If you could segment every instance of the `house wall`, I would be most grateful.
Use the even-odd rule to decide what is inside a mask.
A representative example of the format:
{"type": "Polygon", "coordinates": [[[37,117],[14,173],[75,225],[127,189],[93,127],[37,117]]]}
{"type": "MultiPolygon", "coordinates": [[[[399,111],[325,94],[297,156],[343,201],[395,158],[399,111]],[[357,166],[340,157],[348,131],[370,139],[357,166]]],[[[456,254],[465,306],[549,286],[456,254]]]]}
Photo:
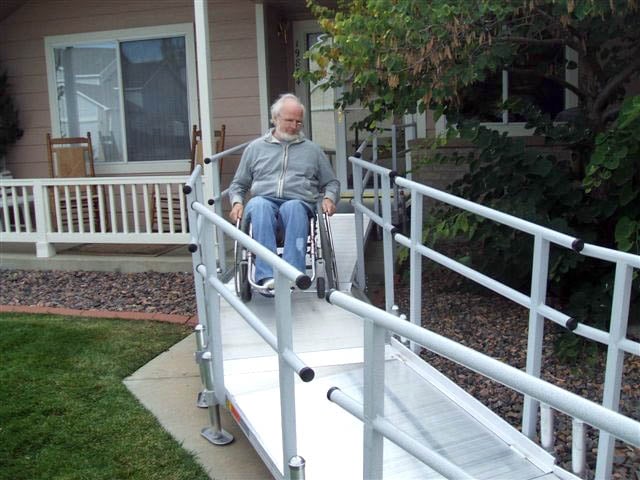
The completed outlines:
{"type": "MultiPolygon", "coordinates": [[[[51,129],[45,58],[44,38],[48,36],[194,22],[193,0],[133,0],[113,2],[101,0],[29,0],[0,23],[0,67],[7,70],[12,94],[19,112],[24,135],[9,151],[8,166],[15,178],[48,177],[45,136],[51,129]]],[[[212,88],[214,128],[226,123],[226,147],[234,146],[260,134],[255,9],[254,3],[248,0],[209,0],[210,41],[213,84],[212,88]]],[[[225,161],[225,172],[235,171],[235,160],[225,161]]]]}

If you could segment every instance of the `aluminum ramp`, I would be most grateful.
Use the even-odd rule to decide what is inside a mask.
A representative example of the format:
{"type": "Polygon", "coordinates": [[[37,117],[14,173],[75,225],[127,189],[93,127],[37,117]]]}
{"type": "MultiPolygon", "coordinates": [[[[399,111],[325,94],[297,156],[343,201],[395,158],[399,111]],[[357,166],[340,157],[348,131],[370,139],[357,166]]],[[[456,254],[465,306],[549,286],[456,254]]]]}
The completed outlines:
{"type": "MultiPolygon", "coordinates": [[[[385,377],[385,415],[397,426],[460,467],[474,478],[495,480],[577,478],[553,466],[554,458],[421,360],[396,340],[386,346],[385,377]]],[[[314,291],[292,291],[293,341],[294,349],[304,362],[315,370],[316,378],[308,384],[296,379],[297,450],[306,460],[305,479],[345,479],[362,478],[362,423],[327,399],[327,391],[334,385],[358,401],[362,401],[363,321],[358,317],[317,297],[314,291]]],[[[283,464],[277,356],[230,305],[222,300],[220,316],[222,324],[225,380],[229,409],[275,478],[283,478],[283,464]]],[[[341,282],[340,289],[348,291],[355,262],[354,222],[352,213],[332,216],[332,228],[341,282]]],[[[384,449],[384,478],[419,479],[444,478],[386,439],[384,449]]],[[[248,307],[275,333],[275,301],[255,293],[248,307]]]]}

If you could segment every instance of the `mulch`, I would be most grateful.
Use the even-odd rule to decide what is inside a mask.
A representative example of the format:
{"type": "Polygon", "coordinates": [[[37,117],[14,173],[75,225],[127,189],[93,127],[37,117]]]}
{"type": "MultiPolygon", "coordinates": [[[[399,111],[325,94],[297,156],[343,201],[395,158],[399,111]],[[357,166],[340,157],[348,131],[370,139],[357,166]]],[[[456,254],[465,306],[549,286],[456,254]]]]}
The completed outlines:
{"type": "MultiPolygon", "coordinates": [[[[193,275],[185,273],[122,273],[0,270],[0,305],[16,305],[89,310],[99,310],[192,316],[196,314],[193,275]]],[[[422,326],[520,369],[525,367],[527,344],[527,313],[524,309],[490,294],[471,289],[450,272],[435,269],[429,272],[423,284],[422,326]]],[[[554,344],[560,334],[560,328],[546,327],[543,355],[542,378],[561,387],[599,403],[602,397],[603,371],[606,352],[601,351],[577,364],[569,365],[559,362],[554,354],[554,344]]],[[[424,351],[423,358],[513,425],[519,428],[523,396],[437,355],[424,351]]],[[[640,420],[640,358],[626,356],[621,395],[621,411],[636,420],[640,420]]],[[[612,479],[640,480],[640,450],[617,443],[612,479]]],[[[571,420],[561,414],[556,414],[556,440],[555,453],[559,465],[571,471],[571,420]]],[[[588,479],[594,478],[597,432],[588,427],[587,451],[588,479]]],[[[408,313],[408,290],[399,286],[395,289],[400,311],[408,313]]],[[[373,287],[369,292],[375,303],[383,297],[381,287],[373,287]]]]}
{"type": "Polygon", "coordinates": [[[0,305],[27,305],[45,307],[62,307],[84,310],[99,310],[173,314],[190,316],[196,313],[193,275],[185,273],[163,273],[155,272],[133,273],[115,273],[109,272],[0,270],[0,305]]]}

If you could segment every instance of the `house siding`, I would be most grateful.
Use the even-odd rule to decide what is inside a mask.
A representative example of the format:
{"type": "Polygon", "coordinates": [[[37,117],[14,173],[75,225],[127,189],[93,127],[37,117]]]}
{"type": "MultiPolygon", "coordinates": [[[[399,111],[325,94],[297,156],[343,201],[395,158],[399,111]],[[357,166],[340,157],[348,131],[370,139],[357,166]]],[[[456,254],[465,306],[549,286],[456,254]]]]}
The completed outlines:
{"type": "MultiPolygon", "coordinates": [[[[192,0],[129,0],[125,1],[69,0],[31,0],[0,22],[0,64],[8,73],[10,90],[20,114],[20,123],[25,135],[9,150],[7,165],[15,178],[48,177],[45,134],[52,131],[47,84],[44,41],[46,36],[74,34],[194,22],[194,6],[192,0]]],[[[226,123],[226,147],[236,145],[260,134],[257,58],[254,3],[250,1],[209,0],[210,40],[214,128],[226,123]]],[[[235,162],[227,161],[224,168],[230,172],[235,169],[235,162]]]]}

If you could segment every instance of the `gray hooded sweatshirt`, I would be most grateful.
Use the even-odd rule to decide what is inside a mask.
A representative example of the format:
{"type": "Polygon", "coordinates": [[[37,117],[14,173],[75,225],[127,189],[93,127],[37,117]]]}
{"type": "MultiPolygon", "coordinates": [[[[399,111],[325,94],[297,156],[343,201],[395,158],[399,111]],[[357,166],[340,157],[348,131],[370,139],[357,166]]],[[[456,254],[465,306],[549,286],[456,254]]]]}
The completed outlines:
{"type": "Polygon", "coordinates": [[[244,151],[239,166],[229,187],[229,197],[232,205],[236,203],[244,203],[246,192],[250,191],[252,196],[267,196],[288,199],[299,199],[314,204],[327,197],[337,204],[340,193],[340,185],[326,156],[320,146],[303,137],[291,142],[282,142],[273,136],[273,129],[265,135],[251,142],[244,151]]]}

